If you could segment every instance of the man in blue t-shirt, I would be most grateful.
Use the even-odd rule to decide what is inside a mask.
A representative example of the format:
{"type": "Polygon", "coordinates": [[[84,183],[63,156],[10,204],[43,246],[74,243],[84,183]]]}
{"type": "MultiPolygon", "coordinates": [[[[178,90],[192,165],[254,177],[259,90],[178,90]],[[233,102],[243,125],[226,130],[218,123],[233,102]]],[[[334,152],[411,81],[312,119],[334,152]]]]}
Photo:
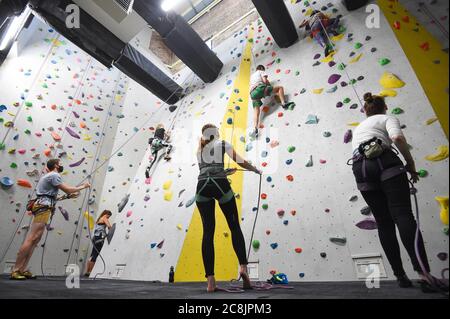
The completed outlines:
{"type": "Polygon", "coordinates": [[[36,278],[31,272],[26,269],[35,248],[40,241],[45,230],[47,224],[50,220],[54,210],[59,189],[69,195],[76,195],[71,197],[77,197],[79,192],[84,189],[92,187],[89,183],[85,183],[77,187],[73,187],[63,183],[61,175],[64,169],[59,159],[52,159],[47,162],[47,174],[41,177],[36,188],[37,199],[33,205],[32,212],[34,216],[31,227],[26,239],[19,250],[14,268],[11,274],[11,279],[16,280],[34,279],[36,278]]]}

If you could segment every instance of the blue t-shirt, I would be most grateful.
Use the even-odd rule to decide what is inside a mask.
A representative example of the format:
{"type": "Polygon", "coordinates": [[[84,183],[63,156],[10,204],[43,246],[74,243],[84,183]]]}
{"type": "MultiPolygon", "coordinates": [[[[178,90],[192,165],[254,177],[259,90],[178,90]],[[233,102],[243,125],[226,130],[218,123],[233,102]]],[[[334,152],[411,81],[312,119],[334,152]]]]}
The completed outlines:
{"type": "Polygon", "coordinates": [[[62,184],[62,178],[60,174],[55,172],[51,172],[43,176],[39,181],[36,188],[36,194],[39,196],[45,196],[38,199],[38,203],[41,205],[52,205],[52,199],[56,200],[59,190],[58,186],[62,184]]]}

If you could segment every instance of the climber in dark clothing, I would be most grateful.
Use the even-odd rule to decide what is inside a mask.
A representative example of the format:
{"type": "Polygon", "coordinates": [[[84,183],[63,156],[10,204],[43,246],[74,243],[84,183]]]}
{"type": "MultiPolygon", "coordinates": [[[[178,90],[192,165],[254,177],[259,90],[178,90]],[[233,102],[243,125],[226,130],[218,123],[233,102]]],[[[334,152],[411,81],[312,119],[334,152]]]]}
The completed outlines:
{"type": "Polygon", "coordinates": [[[217,288],[214,275],[214,265],[215,261],[214,246],[215,218],[215,200],[217,200],[225,216],[232,235],[232,243],[240,264],[240,274],[244,281],[244,289],[251,289],[250,280],[248,276],[246,250],[244,238],[239,222],[238,211],[234,194],[228,181],[227,176],[235,173],[236,169],[224,170],[224,159],[225,153],[243,168],[261,175],[259,170],[239,156],[235,151],[232,145],[219,139],[219,130],[213,125],[210,124],[203,127],[202,132],[203,133],[198,152],[198,159],[200,170],[196,195],[196,201],[201,217],[203,225],[203,230],[202,253],[205,270],[208,281],[208,292],[215,292],[217,288]]]}
{"type": "Polygon", "coordinates": [[[155,130],[154,137],[150,138],[149,143],[151,147],[151,151],[153,159],[151,163],[147,168],[146,173],[146,179],[150,178],[150,171],[157,159],[159,151],[166,148],[166,152],[164,158],[167,162],[171,160],[170,154],[172,150],[173,146],[167,142],[170,140],[170,135],[166,131],[163,124],[159,124],[155,130]]]}
{"type": "Polygon", "coordinates": [[[407,251],[415,270],[422,279],[420,283],[424,291],[429,288],[425,272],[429,273],[430,269],[422,235],[418,233],[418,252],[425,268],[423,271],[415,251],[415,244],[417,224],[412,212],[410,188],[408,182],[407,171],[411,176],[412,182],[416,184],[419,180],[414,161],[403,133],[398,118],[386,115],[387,108],[384,98],[367,93],[364,97],[366,102],[364,108],[368,119],[362,122],[355,131],[353,139],[353,170],[359,190],[370,208],[377,223],[379,236],[382,247],[398,281],[400,287],[405,288],[413,286],[408,278],[402,264],[400,249],[396,233],[396,225],[403,243],[407,251]],[[393,150],[392,143],[396,146],[407,162],[406,166],[393,150]]]}

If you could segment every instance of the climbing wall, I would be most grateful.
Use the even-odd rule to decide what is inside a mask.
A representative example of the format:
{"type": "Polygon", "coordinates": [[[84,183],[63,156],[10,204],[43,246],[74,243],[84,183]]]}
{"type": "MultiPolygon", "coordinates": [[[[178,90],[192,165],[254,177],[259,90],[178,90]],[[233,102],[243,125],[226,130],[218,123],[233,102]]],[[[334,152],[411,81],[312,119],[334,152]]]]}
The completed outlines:
{"type": "MultiPolygon", "coordinates": [[[[103,272],[105,278],[167,281],[170,267],[175,265],[176,281],[204,281],[201,257],[201,230],[198,213],[192,204],[198,171],[195,155],[202,124],[213,123],[221,128],[222,137],[233,143],[241,152],[264,170],[260,208],[251,249],[250,261],[259,264],[259,279],[266,279],[274,272],[285,272],[292,281],[327,281],[356,280],[356,275],[352,258],[363,255],[382,254],[374,221],[356,188],[351,168],[346,164],[352,153],[350,133],[365,117],[361,110],[361,96],[368,91],[385,94],[392,114],[401,120],[423,178],[418,186],[423,231],[433,270],[439,272],[448,266],[448,230],[444,212],[441,219],[441,208],[435,196],[448,196],[448,173],[448,161],[445,154],[424,158],[437,152],[439,147],[444,151],[448,142],[413,67],[399,43],[390,22],[382,15],[380,29],[369,29],[365,26],[366,14],[363,9],[349,14],[339,1],[317,1],[312,3],[289,1],[287,5],[297,25],[316,7],[333,16],[342,15],[341,35],[335,38],[337,53],[331,58],[325,58],[322,50],[299,30],[301,40],[289,49],[280,50],[273,42],[267,29],[261,21],[237,33],[215,50],[226,65],[219,79],[212,84],[202,85],[196,81],[187,85],[189,94],[172,114],[166,113],[165,125],[172,128],[175,148],[171,162],[158,161],[149,181],[145,179],[144,172],[150,156],[149,151],[145,154],[128,192],[122,194],[124,209],[116,218],[117,229],[112,242],[102,250],[107,265],[98,264],[93,272],[103,272]],[[285,112],[274,100],[266,99],[261,135],[257,141],[251,139],[235,118],[247,118],[247,128],[253,127],[251,105],[239,105],[247,98],[242,80],[246,75],[242,68],[247,60],[244,49],[250,43],[252,47],[251,62],[253,72],[258,64],[266,65],[271,80],[277,85],[283,85],[295,106],[285,112]]],[[[230,245],[230,235],[220,211],[216,211],[216,270],[219,280],[229,280],[237,275],[237,262],[230,245]]],[[[243,185],[237,196],[243,230],[248,246],[256,214],[258,191],[258,176],[247,172],[241,176],[243,185]]],[[[413,276],[408,257],[403,253],[406,270],[413,276]]],[[[392,279],[392,273],[384,258],[388,276],[392,279]]],[[[239,188],[240,180],[233,180],[233,187],[239,188]]],[[[180,77],[189,78],[184,72],[180,77]]]]}
{"type": "MultiPolygon", "coordinates": [[[[247,247],[251,245],[250,261],[258,264],[258,275],[261,280],[269,278],[273,272],[285,272],[291,281],[338,281],[357,280],[352,257],[363,255],[382,254],[389,278],[394,278],[379,243],[374,221],[356,188],[351,168],[345,164],[351,156],[351,133],[365,117],[361,110],[361,97],[367,91],[386,94],[390,112],[401,120],[423,179],[417,186],[423,232],[433,273],[448,267],[448,205],[444,210],[448,191],[448,143],[441,114],[445,107],[442,97],[435,103],[428,88],[437,87],[439,96],[448,94],[448,58],[433,41],[433,37],[398,2],[378,1],[382,9],[380,29],[368,29],[365,24],[367,14],[364,9],[348,13],[339,0],[307,2],[294,0],[286,2],[297,27],[315,7],[332,16],[342,15],[341,35],[333,39],[337,50],[334,56],[325,59],[322,49],[299,29],[300,41],[289,49],[278,49],[262,20],[240,30],[214,50],[225,65],[218,79],[213,84],[204,84],[187,68],[172,78],[185,89],[186,97],[175,106],[167,105],[118,72],[107,70],[72,45],[42,25],[36,25],[35,35],[18,58],[11,57],[0,69],[1,87],[1,136],[7,136],[2,154],[0,177],[10,177],[15,185],[0,190],[0,200],[8,208],[0,217],[1,248],[5,249],[16,228],[18,232],[5,259],[13,260],[31,217],[20,219],[29,190],[16,184],[19,179],[26,179],[33,183],[38,178],[26,175],[36,167],[39,171],[46,159],[44,151],[55,143],[50,126],[62,138],[62,148],[49,149],[62,156],[66,169],[64,177],[69,183],[79,183],[96,165],[102,165],[95,175],[95,191],[89,196],[61,204],[62,208],[70,214],[68,222],[58,209],[46,247],[44,268],[48,274],[62,274],[66,263],[83,262],[89,252],[85,210],[91,218],[104,209],[112,210],[116,231],[110,244],[106,244],[93,274],[104,278],[167,281],[170,267],[174,265],[176,281],[204,281],[201,254],[201,230],[198,213],[193,202],[198,172],[196,153],[202,126],[210,122],[221,128],[222,137],[233,144],[240,153],[263,169],[262,192],[258,193],[259,177],[251,173],[236,174],[232,179],[247,247]],[[293,106],[285,111],[272,99],[265,100],[260,137],[256,141],[249,138],[253,117],[251,103],[248,99],[248,77],[258,64],[265,64],[273,85],[283,85],[293,106]],[[158,122],[172,131],[173,152],[171,161],[158,160],[149,179],[143,174],[151,159],[147,142],[158,122]],[[436,67],[439,77],[423,78],[419,68],[436,67]],[[256,217],[258,196],[261,202],[253,238],[252,231],[256,217]],[[18,113],[13,130],[7,128],[18,113]]],[[[221,212],[216,210],[216,271],[219,280],[236,279],[238,264],[231,247],[231,236],[221,212]]],[[[132,41],[135,47],[146,48],[145,33],[132,41]]],[[[32,269],[39,274],[41,252],[33,258],[32,269]]],[[[403,253],[406,270],[414,278],[408,257],[403,253]]]]}
{"type": "MultiPolygon", "coordinates": [[[[15,48],[0,69],[0,131],[1,153],[0,176],[2,183],[0,193],[2,208],[0,216],[0,250],[2,254],[2,270],[8,268],[15,259],[16,253],[26,234],[32,217],[25,212],[25,204],[28,198],[34,194],[34,188],[47,160],[53,157],[61,158],[64,167],[63,180],[70,185],[77,185],[105,158],[109,156],[117,127],[116,119],[121,113],[120,104],[126,87],[127,79],[114,69],[108,70],[36,18],[32,25],[22,33],[18,41],[19,54],[15,54],[15,48]]],[[[81,198],[58,203],[56,213],[49,230],[43,259],[42,240],[31,262],[31,270],[37,274],[60,275],[65,273],[65,263],[76,263],[84,267],[89,245],[87,219],[92,219],[102,191],[106,166],[95,171],[90,180],[93,185],[92,193],[83,192],[81,198]]]]}

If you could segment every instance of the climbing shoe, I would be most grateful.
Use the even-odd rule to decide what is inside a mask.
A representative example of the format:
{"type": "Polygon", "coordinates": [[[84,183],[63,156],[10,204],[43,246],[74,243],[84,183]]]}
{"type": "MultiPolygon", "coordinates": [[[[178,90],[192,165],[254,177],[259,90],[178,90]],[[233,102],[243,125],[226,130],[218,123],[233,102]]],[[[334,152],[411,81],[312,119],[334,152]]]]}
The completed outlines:
{"type": "Polygon", "coordinates": [[[10,278],[12,280],[26,280],[27,278],[20,273],[21,272],[16,271],[11,273],[10,278]]]}
{"type": "Polygon", "coordinates": [[[22,273],[22,277],[23,276],[27,279],[34,279],[38,278],[29,271],[26,271],[22,273]]]}
{"type": "Polygon", "coordinates": [[[397,277],[397,281],[400,288],[409,288],[413,286],[413,285],[410,279],[405,275],[397,277]]]}
{"type": "Polygon", "coordinates": [[[250,135],[251,138],[257,138],[259,133],[257,128],[255,128],[255,129],[250,135]]]}

